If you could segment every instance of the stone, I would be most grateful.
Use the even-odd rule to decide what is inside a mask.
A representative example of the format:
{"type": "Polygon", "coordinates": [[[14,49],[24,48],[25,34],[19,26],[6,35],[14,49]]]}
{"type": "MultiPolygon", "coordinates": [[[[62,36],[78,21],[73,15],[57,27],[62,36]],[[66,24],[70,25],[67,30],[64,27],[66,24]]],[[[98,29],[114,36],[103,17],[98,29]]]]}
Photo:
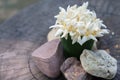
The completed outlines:
{"type": "Polygon", "coordinates": [[[117,60],[111,56],[104,50],[95,50],[97,51],[84,50],[80,57],[81,62],[82,66],[83,67],[85,71],[94,76],[95,76],[107,79],[111,79],[115,77],[117,70],[117,60]]]}
{"type": "Polygon", "coordinates": [[[51,29],[47,36],[47,40],[50,41],[55,39],[59,39],[59,37],[55,37],[55,32],[56,34],[57,29],[51,29]]]}
{"type": "Polygon", "coordinates": [[[54,40],[47,42],[34,51],[32,54],[33,61],[35,62],[40,71],[46,75],[51,78],[55,78],[59,76],[60,74],[60,67],[64,60],[65,59],[63,55],[63,49],[61,45],[60,40],[56,39],[57,40],[54,40]]]}
{"type": "MultiPolygon", "coordinates": [[[[82,67],[80,61],[76,60],[78,59],[74,57],[69,57],[71,58],[66,59],[64,63],[62,65],[60,69],[61,71],[64,75],[67,80],[85,80],[86,79],[88,75],[87,74],[82,67]]],[[[90,77],[89,80],[91,80],[90,77]]]]}
{"type": "Polygon", "coordinates": [[[94,42],[92,49],[93,50],[97,50],[98,48],[97,47],[97,43],[99,42],[94,42]]]}

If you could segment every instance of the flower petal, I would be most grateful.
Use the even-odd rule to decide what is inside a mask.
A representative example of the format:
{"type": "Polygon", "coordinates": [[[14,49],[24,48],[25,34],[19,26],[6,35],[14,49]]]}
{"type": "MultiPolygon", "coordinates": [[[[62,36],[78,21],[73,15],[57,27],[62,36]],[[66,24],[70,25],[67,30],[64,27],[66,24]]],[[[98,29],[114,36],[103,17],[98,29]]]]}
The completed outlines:
{"type": "Polygon", "coordinates": [[[97,42],[97,38],[96,40],[95,36],[91,35],[89,35],[89,39],[91,39],[97,42]]]}
{"type": "Polygon", "coordinates": [[[60,28],[64,26],[62,25],[54,25],[52,26],[48,27],[50,28],[60,28]]]}
{"type": "Polygon", "coordinates": [[[61,7],[58,8],[62,11],[60,12],[65,12],[65,9],[61,7]]]}
{"type": "Polygon", "coordinates": [[[79,42],[80,45],[83,45],[88,39],[85,35],[79,42]]]}
{"type": "Polygon", "coordinates": [[[63,30],[62,29],[58,29],[55,35],[57,37],[59,37],[63,32],[63,30]]]}
{"type": "Polygon", "coordinates": [[[68,31],[66,30],[62,33],[64,34],[60,37],[62,38],[67,36],[68,35],[68,31]]]}

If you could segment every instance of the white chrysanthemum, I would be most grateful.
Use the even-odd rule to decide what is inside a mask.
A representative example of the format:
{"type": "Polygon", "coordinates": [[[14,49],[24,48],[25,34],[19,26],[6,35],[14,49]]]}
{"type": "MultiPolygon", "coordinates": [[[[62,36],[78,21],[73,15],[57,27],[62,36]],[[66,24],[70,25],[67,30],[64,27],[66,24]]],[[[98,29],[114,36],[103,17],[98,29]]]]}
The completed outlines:
{"type": "Polygon", "coordinates": [[[77,42],[81,45],[85,43],[87,41],[91,39],[95,41],[97,41],[96,37],[101,37],[105,34],[109,33],[109,30],[105,28],[107,28],[103,23],[103,21],[98,18],[97,17],[95,12],[93,11],[89,11],[91,10],[87,9],[88,5],[88,2],[84,3],[83,4],[83,5],[79,7],[76,6],[78,5],[70,6],[72,7],[68,6],[66,11],[64,8],[60,7],[59,6],[60,11],[58,15],[54,17],[58,20],[56,20],[56,24],[50,27],[51,28],[57,28],[58,30],[55,35],[56,36],[61,36],[59,37],[67,39],[68,38],[68,34],[70,35],[72,40],[72,44],[73,44],[77,42]]]}

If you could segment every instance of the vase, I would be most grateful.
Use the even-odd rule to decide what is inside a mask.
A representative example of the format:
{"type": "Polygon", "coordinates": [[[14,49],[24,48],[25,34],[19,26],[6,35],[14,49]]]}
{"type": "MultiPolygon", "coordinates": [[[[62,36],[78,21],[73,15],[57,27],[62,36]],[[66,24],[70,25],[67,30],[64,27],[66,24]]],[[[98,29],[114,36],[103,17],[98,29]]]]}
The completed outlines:
{"type": "Polygon", "coordinates": [[[82,45],[81,45],[77,42],[74,44],[72,44],[72,40],[70,36],[68,34],[68,38],[66,40],[65,38],[61,38],[61,42],[64,50],[64,55],[66,58],[71,57],[76,57],[78,60],[83,50],[86,49],[91,50],[93,46],[94,42],[95,41],[91,39],[87,41],[82,45]]]}

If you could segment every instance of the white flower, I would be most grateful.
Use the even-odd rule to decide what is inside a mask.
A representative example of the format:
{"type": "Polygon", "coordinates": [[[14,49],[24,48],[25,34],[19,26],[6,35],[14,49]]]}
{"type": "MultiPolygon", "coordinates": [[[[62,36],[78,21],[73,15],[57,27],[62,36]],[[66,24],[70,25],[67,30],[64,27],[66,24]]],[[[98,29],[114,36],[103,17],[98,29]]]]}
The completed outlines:
{"type": "Polygon", "coordinates": [[[55,25],[54,25],[49,28],[57,28],[58,30],[55,35],[56,36],[61,36],[59,37],[63,38],[67,39],[68,38],[68,34],[69,34],[72,40],[72,44],[76,43],[77,42],[81,45],[82,45],[87,41],[91,39],[95,41],[97,41],[96,37],[101,37],[105,34],[108,34],[109,32],[108,28],[107,30],[106,28],[107,28],[103,23],[103,21],[98,18],[97,17],[95,12],[93,11],[89,11],[91,10],[87,9],[88,5],[88,2],[84,3],[83,4],[83,5],[79,7],[76,6],[78,5],[70,6],[72,7],[68,6],[66,11],[64,8],[60,7],[59,6],[60,11],[58,15],[55,16],[56,20],[57,18],[55,25]]]}

